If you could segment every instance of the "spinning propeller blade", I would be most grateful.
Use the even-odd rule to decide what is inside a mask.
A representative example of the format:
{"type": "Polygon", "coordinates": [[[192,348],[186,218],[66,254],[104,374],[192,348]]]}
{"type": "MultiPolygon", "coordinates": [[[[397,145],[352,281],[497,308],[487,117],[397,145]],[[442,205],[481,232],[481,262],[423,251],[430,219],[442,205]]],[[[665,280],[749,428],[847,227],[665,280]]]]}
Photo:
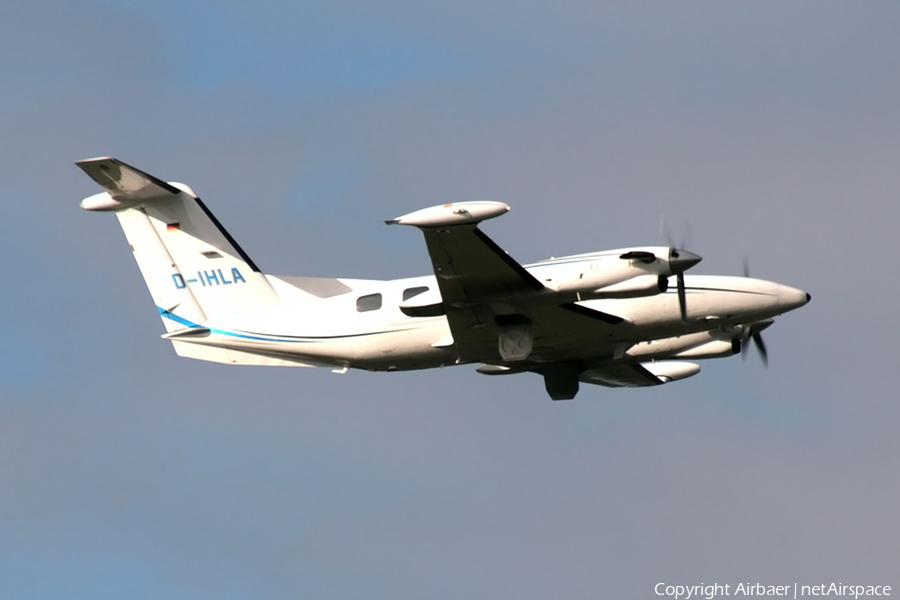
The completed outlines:
{"type": "Polygon", "coordinates": [[[683,272],[679,272],[676,277],[677,281],[677,290],[679,303],[681,322],[686,324],[687,320],[686,293],[683,272]]]}
{"type": "Polygon", "coordinates": [[[751,336],[758,351],[759,355],[764,367],[768,367],[768,357],[767,350],[762,338],[761,334],[757,333],[751,336]]]}
{"type": "MultiPolygon", "coordinates": [[[[701,257],[685,250],[680,250],[676,248],[666,225],[664,216],[661,220],[660,229],[662,235],[665,239],[669,248],[669,264],[671,272],[676,275],[678,297],[681,322],[687,323],[686,290],[684,276],[684,271],[692,267],[701,261],[701,257]]],[[[685,238],[681,246],[685,246],[685,238]]],[[[689,227],[686,227],[689,236],[689,227]]]]}
{"type": "Polygon", "coordinates": [[[774,322],[771,318],[754,323],[743,325],[744,330],[741,342],[741,354],[743,359],[746,359],[750,346],[749,341],[752,340],[756,348],[764,367],[768,367],[768,354],[767,349],[760,332],[770,326],[774,322]]]}
{"type": "MultiPolygon", "coordinates": [[[[746,360],[746,356],[749,351],[749,345],[747,342],[751,339],[756,347],[763,366],[767,368],[768,364],[768,354],[766,346],[761,335],[761,331],[773,323],[772,319],[767,320],[745,326],[745,332],[742,341],[741,350],[742,358],[746,360]]],[[[743,277],[750,277],[749,259],[746,255],[743,259],[743,277]]]]}
{"type": "Polygon", "coordinates": [[[756,347],[763,366],[767,368],[768,364],[768,355],[766,346],[760,333],[756,333],[746,338],[742,339],[741,346],[741,352],[742,358],[746,360],[746,357],[749,352],[750,344],[748,343],[751,339],[756,347]]]}

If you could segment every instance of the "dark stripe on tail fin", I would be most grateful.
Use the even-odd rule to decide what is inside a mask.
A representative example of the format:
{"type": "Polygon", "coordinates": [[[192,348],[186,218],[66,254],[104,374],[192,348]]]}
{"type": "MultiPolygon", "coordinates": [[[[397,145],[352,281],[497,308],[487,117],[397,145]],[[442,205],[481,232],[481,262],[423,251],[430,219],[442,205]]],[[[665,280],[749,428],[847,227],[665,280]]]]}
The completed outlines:
{"type": "Polygon", "coordinates": [[[213,214],[198,197],[194,197],[195,201],[212,223],[219,231],[223,236],[231,245],[245,263],[255,272],[261,272],[260,270],[252,260],[213,214]]]}

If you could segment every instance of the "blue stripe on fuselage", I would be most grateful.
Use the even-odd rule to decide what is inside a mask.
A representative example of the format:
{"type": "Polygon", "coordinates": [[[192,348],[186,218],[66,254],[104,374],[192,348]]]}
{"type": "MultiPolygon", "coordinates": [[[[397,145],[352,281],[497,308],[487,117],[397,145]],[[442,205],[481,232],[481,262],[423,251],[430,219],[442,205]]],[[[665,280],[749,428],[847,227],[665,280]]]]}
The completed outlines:
{"type": "MultiPolygon", "coordinates": [[[[319,341],[345,339],[390,333],[407,330],[411,328],[396,330],[379,331],[346,335],[332,336],[311,336],[300,339],[294,336],[288,337],[281,337],[273,335],[269,337],[261,337],[269,334],[263,334],[255,335],[213,328],[209,328],[209,332],[232,337],[261,341],[291,343],[313,343],[319,341]]],[[[190,328],[200,328],[204,327],[165,310],[157,306],[160,316],[190,328]]]]}

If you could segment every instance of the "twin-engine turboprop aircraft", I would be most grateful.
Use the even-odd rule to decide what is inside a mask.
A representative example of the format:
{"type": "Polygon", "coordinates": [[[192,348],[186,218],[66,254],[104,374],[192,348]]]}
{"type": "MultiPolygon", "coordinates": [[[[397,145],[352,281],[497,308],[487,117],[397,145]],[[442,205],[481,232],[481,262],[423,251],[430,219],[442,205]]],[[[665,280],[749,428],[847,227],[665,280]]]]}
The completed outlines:
{"type": "Polygon", "coordinates": [[[684,275],[701,257],[673,247],[640,247],[556,258],[524,266],[514,260],[477,227],[480,222],[507,213],[509,206],[495,201],[462,202],[427,208],[386,222],[417,227],[423,232],[435,275],[389,281],[275,276],[263,274],[190,188],[180,183],[167,183],[112,158],[95,158],[75,163],[106,191],[83,200],[82,209],[116,213],[168,333],[161,337],[171,341],[178,355],[228,364],[291,366],[327,366],[343,373],[350,367],[376,371],[410,370],[479,362],[478,372],[493,375],[533,372],[541,375],[552,400],[572,399],[582,382],[612,387],[654,386],[695,375],[701,368],[690,360],[732,356],[755,341],[764,360],[766,353],[760,333],[776,316],[807,304],[811,296],[798,289],[747,277],[684,275]]]}

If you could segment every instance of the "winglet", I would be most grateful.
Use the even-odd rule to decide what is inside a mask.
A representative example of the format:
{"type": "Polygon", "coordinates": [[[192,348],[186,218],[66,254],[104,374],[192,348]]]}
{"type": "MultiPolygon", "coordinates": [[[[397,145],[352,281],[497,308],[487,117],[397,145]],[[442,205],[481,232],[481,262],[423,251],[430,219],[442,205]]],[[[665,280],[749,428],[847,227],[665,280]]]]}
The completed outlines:
{"type": "Polygon", "coordinates": [[[397,224],[421,227],[444,227],[457,225],[476,224],[481,221],[503,215],[510,210],[509,206],[501,202],[487,201],[469,201],[442,205],[424,209],[393,219],[385,221],[386,225],[397,224]]]}
{"type": "Polygon", "coordinates": [[[89,210],[116,210],[157,198],[167,198],[180,193],[180,189],[172,185],[111,157],[99,157],[75,162],[86,174],[103,188],[105,192],[86,199],[81,203],[82,208],[89,210]]]}

